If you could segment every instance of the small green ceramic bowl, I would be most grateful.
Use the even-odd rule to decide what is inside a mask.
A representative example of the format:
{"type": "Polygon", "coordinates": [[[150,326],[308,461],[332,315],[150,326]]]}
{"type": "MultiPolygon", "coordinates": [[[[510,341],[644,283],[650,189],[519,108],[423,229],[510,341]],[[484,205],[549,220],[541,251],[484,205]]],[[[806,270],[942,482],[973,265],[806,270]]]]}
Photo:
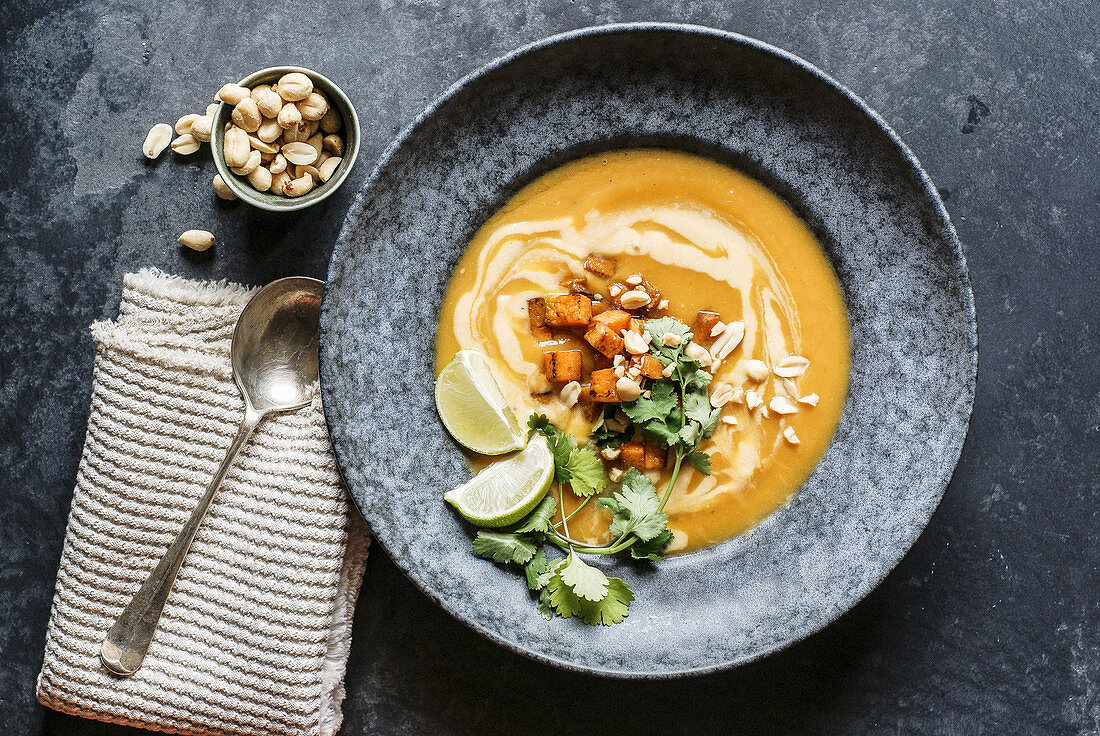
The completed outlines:
{"type": "Polygon", "coordinates": [[[341,164],[327,182],[320,183],[304,196],[294,197],[256,191],[245,178],[232,173],[224,160],[223,146],[226,125],[231,119],[232,106],[222,103],[218,107],[213,120],[211,142],[213,159],[220,175],[230,189],[242,200],[261,209],[277,212],[287,212],[301,210],[322,201],[336,191],[347,177],[355,162],[360,144],[360,130],[358,118],[349,98],[335,83],[318,73],[306,68],[294,66],[280,66],[262,69],[242,79],[238,84],[250,88],[263,84],[273,84],[286,74],[300,71],[313,81],[315,88],[321,91],[341,116],[343,125],[339,133],[345,142],[341,164]]]}

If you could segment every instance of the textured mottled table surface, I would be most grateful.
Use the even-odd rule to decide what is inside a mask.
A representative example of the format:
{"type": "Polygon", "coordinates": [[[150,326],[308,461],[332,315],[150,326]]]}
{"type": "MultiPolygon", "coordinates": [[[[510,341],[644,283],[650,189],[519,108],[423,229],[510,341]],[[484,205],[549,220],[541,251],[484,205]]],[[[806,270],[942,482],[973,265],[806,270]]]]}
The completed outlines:
{"type": "Polygon", "coordinates": [[[514,46],[566,29],[619,20],[689,21],[734,30],[786,48],[820,66],[865,99],[901,134],[939,186],[969,258],[979,318],[981,359],[972,428],[954,479],[931,525],[893,574],[866,600],[825,631],[766,660],[723,674],[666,684],[605,681],[556,671],[497,648],[435,609],[376,548],[368,564],[347,678],[345,734],[648,733],[873,734],[1100,734],[1100,224],[1100,5],[1093,3],[817,2],[491,2],[163,3],[2,1],[0,69],[0,488],[0,725],[9,734],[127,732],[47,712],[33,697],[60,548],[87,417],[92,351],[87,324],[116,313],[123,272],[151,265],[186,276],[260,283],[291,273],[324,277],[330,246],[354,191],[392,135],[453,80],[514,46]],[[139,145],[151,124],[202,107],[214,88],[264,65],[295,62],[314,67],[341,83],[356,103],[364,128],[363,158],[342,191],[312,211],[290,217],[270,216],[213,198],[209,154],[142,160],[139,145]],[[212,229],[220,243],[204,255],[182,252],[173,239],[192,226],[212,229]]]}

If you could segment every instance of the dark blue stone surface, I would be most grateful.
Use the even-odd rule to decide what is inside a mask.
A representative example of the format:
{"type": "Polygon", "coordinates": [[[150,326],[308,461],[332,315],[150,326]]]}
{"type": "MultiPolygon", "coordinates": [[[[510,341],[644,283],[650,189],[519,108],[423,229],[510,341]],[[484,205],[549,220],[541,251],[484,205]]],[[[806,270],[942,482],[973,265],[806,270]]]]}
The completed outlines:
{"type": "Polygon", "coordinates": [[[92,355],[87,323],[114,314],[125,271],[152,265],[187,276],[261,283],[290,273],[322,277],[338,224],[371,162],[402,125],[455,79],[519,44],[572,28],[619,20],[685,20],[733,30],[783,47],[821,67],[866,100],[899,132],[940,188],[966,251],[974,286],[982,350],[972,427],[953,481],[930,525],[898,568],[866,600],[823,632],[777,655],[728,673],[674,683],[609,682],[562,672],[520,658],[470,632],[423,597],[376,548],[368,565],[348,675],[345,733],[479,734],[564,727],[563,732],[769,733],[1091,734],[1100,729],[1100,381],[1096,308],[1100,291],[1100,51],[1096,44],[1097,3],[814,2],[556,2],[452,4],[443,2],[331,3],[310,7],[307,36],[283,41],[278,51],[250,25],[260,17],[270,29],[303,15],[303,4],[275,2],[245,6],[15,0],[3,3],[0,181],[0,468],[5,500],[0,513],[0,722],[11,733],[121,733],[126,731],[44,712],[32,694],[69,501],[85,427],[92,355]],[[304,63],[338,81],[354,100],[365,128],[360,163],[343,189],[316,209],[284,219],[213,199],[209,153],[146,163],[139,146],[150,124],[201,109],[217,85],[269,64],[304,63]],[[173,239],[192,226],[214,230],[220,243],[202,256],[182,252],[173,239]]]}

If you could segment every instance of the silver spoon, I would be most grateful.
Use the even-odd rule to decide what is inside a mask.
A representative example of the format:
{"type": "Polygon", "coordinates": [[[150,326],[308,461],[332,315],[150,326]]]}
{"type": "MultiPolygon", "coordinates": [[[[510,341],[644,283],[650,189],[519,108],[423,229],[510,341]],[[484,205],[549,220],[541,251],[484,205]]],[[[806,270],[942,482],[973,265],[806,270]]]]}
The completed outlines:
{"type": "Polygon", "coordinates": [[[115,622],[101,646],[101,661],[106,668],[119,675],[131,675],[138,669],[147,651],[178,572],[213,498],[242,447],[258,424],[268,413],[294,410],[310,404],[313,394],[312,386],[318,379],[318,331],[323,282],[306,277],[290,277],[272,282],[255,294],[241,313],[232,338],[231,359],[234,379],[244,398],[246,411],[237,433],[223,461],[190,517],[148,578],[115,622]]]}

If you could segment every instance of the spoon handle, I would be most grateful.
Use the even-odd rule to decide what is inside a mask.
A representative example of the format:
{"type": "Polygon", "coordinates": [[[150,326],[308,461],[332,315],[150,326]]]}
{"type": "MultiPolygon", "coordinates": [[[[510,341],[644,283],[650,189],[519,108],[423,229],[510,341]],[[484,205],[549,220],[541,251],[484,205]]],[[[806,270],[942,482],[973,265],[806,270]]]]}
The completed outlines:
{"type": "Polygon", "coordinates": [[[188,520],[149,576],[120,615],[108,633],[102,645],[100,655],[103,665],[115,674],[126,676],[133,674],[139,667],[148,649],[178,572],[215,494],[244,444],[264,415],[249,406],[234,439],[225,457],[188,520]]]}

